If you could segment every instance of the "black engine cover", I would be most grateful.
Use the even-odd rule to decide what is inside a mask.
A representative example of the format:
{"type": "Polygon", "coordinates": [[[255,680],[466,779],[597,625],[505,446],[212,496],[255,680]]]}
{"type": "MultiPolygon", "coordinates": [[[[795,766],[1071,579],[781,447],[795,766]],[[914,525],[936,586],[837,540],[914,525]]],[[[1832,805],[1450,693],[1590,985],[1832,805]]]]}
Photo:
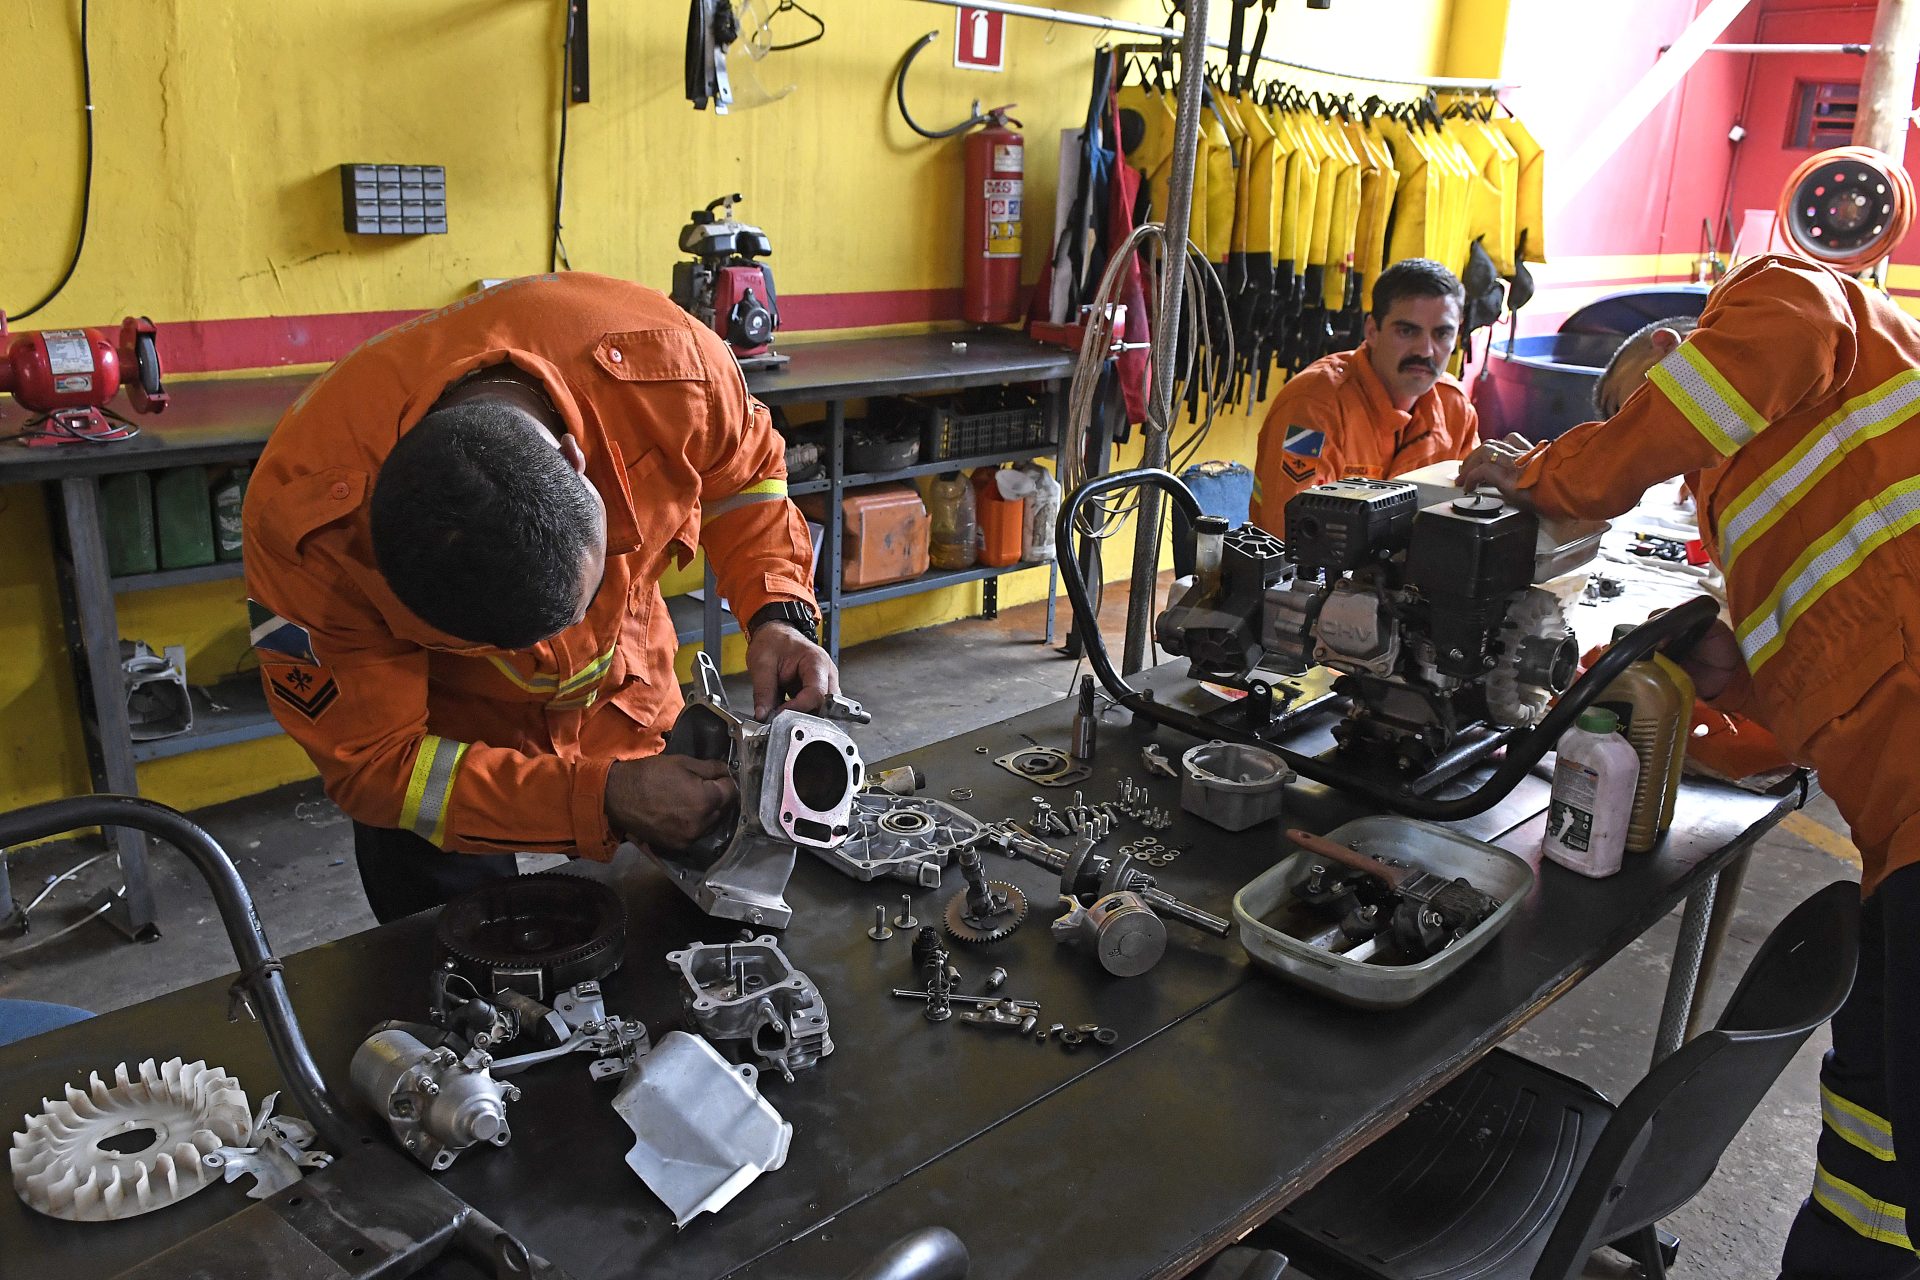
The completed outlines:
{"type": "Polygon", "coordinates": [[[1313,487],[1295,495],[1285,506],[1286,551],[1303,571],[1323,570],[1334,574],[1347,573],[1385,560],[1407,547],[1416,513],[1418,489],[1408,482],[1348,480],[1313,487]]]}

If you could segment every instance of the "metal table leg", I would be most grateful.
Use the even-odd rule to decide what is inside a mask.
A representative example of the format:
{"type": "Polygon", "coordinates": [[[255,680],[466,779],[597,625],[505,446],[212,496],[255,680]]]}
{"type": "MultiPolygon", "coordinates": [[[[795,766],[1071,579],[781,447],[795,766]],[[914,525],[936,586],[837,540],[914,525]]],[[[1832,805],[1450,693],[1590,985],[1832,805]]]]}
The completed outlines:
{"type": "MultiPolygon", "coordinates": [[[[72,476],[58,482],[68,553],[61,580],[65,618],[89,741],[89,756],[95,790],[137,796],[138,785],[120,656],[117,617],[99,511],[99,484],[94,476],[72,476]]],[[[135,829],[107,828],[106,836],[117,857],[126,892],[121,906],[108,916],[135,939],[146,940],[159,936],[148,870],[146,836],[135,829]]]]}
{"type": "Polygon", "coordinates": [[[1686,902],[1658,1028],[1652,1062],[1655,1066],[1683,1045],[1696,987],[1701,973],[1707,937],[1720,876],[1716,875],[1704,883],[1686,902]]]}
{"type": "Polygon", "coordinates": [[[824,545],[826,575],[823,626],[825,647],[833,662],[838,663],[840,654],[842,581],[845,418],[845,403],[834,399],[827,404],[829,429],[828,460],[830,483],[827,493],[824,545]]]}
{"type": "Polygon", "coordinates": [[[1751,859],[1751,848],[1741,854],[1719,872],[1711,916],[1706,935],[1701,965],[1692,996],[1690,1012],[1686,1022],[1685,1039],[1692,1039],[1701,1030],[1712,982],[1751,859]]]}

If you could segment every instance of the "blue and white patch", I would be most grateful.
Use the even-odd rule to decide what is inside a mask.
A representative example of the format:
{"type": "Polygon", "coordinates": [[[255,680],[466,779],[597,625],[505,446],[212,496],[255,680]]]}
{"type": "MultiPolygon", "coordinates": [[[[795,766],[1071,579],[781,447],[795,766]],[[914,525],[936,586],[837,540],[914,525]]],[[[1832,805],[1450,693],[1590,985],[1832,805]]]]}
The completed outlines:
{"type": "Polygon", "coordinates": [[[1321,456],[1325,442],[1325,433],[1320,430],[1298,426],[1292,426],[1287,428],[1283,444],[1284,451],[1306,457],[1317,458],[1321,456]]]}
{"type": "Polygon", "coordinates": [[[282,617],[250,598],[248,604],[251,646],[256,649],[304,663],[318,665],[318,661],[313,651],[309,632],[303,627],[282,617]]]}

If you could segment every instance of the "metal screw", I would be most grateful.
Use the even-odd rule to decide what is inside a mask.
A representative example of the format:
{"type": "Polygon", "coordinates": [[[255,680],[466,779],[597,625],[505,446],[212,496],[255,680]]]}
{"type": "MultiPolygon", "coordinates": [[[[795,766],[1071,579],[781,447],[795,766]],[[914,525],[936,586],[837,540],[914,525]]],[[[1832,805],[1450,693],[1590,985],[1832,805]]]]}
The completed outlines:
{"type": "Polygon", "coordinates": [[[986,989],[990,991],[998,990],[1008,979],[1007,971],[1002,967],[995,967],[986,978],[986,989]]]}
{"type": "Polygon", "coordinates": [[[893,918],[892,923],[896,928],[903,929],[916,928],[919,923],[912,913],[911,900],[910,895],[903,895],[901,899],[901,909],[900,914],[893,918]]]}
{"type": "Polygon", "coordinates": [[[876,941],[883,941],[892,937],[892,931],[887,925],[886,910],[884,905],[877,905],[874,909],[874,924],[867,932],[867,936],[876,941]]]}

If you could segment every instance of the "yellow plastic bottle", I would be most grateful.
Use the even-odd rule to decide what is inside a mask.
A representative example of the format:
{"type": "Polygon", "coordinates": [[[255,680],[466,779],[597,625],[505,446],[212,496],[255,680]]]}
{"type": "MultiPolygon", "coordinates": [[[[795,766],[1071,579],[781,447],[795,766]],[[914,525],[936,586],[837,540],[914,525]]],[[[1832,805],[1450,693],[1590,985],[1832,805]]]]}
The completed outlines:
{"type": "MultiPolygon", "coordinates": [[[[1640,766],[1625,849],[1638,853],[1651,851],[1671,825],[1682,774],[1695,694],[1692,680],[1679,665],[1660,653],[1637,661],[1611,683],[1592,705],[1612,711],[1620,721],[1617,731],[1634,747],[1640,766]]],[[[1633,627],[1624,624],[1614,631],[1615,642],[1633,627]]]]}

